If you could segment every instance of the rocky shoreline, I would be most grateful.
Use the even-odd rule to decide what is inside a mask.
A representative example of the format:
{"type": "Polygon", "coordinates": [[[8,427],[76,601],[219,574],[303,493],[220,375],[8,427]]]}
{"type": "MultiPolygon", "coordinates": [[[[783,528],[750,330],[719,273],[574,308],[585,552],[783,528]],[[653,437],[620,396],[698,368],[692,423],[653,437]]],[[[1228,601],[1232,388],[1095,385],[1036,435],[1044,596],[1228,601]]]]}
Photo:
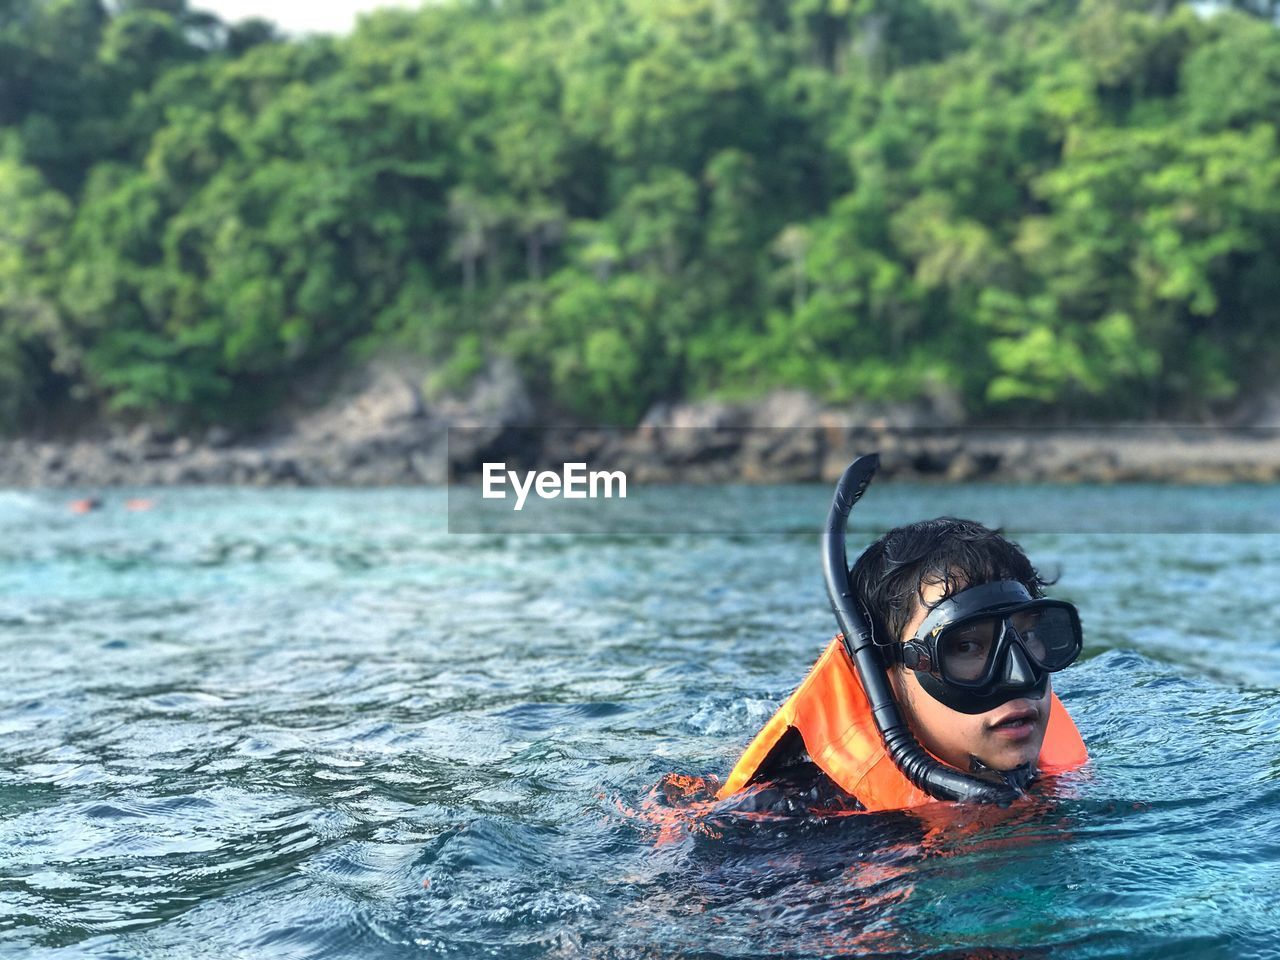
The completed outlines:
{"type": "Polygon", "coordinates": [[[622,469],[636,483],[781,482],[832,482],[855,453],[879,450],[885,476],[955,481],[1076,482],[1270,483],[1280,481],[1280,428],[1260,425],[1234,429],[1153,425],[1102,428],[990,429],[946,423],[931,409],[853,410],[824,407],[803,391],[780,391],[747,405],[716,402],[657,406],[634,429],[580,428],[563,422],[545,427],[516,374],[508,368],[492,368],[463,396],[428,402],[422,392],[420,371],[376,367],[325,404],[289,416],[260,436],[240,439],[217,427],[197,438],[171,435],[147,426],[69,441],[21,439],[0,442],[0,487],[85,489],[182,485],[391,486],[477,480],[484,462],[503,461],[513,468],[557,468],[565,462],[587,462],[592,469],[622,469]]]}

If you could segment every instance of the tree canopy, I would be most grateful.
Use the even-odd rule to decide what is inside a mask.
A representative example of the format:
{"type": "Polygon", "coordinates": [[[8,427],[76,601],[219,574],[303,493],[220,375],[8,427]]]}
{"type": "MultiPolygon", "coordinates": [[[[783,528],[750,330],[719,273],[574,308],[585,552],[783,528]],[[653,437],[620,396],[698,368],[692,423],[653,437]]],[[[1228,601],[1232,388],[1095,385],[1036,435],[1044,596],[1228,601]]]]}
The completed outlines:
{"type": "Polygon", "coordinates": [[[1280,162],[1280,37],[1271,3],[1220,5],[1102,0],[475,0],[371,14],[346,38],[285,39],[263,20],[227,25],[176,0],[0,0],[0,424],[22,431],[54,408],[147,418],[179,426],[259,419],[293,378],[319,365],[354,364],[380,349],[417,353],[434,365],[438,386],[462,384],[493,356],[510,357],[548,403],[592,422],[634,423],[654,401],[802,386],[835,403],[948,394],[975,418],[1203,416],[1229,408],[1280,369],[1280,162]]]}

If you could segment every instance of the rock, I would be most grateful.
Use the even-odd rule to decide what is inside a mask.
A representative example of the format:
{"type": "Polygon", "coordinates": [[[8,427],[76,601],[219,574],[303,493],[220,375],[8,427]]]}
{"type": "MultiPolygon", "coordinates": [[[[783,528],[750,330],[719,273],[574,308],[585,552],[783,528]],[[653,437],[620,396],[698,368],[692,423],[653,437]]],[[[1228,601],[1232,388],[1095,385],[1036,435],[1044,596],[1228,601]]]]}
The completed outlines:
{"type": "Polygon", "coordinates": [[[433,406],[432,412],[436,417],[454,425],[536,426],[535,408],[523,379],[513,363],[504,359],[494,359],[462,395],[446,396],[433,406]]]}
{"type": "Polygon", "coordinates": [[[1226,426],[1236,428],[1265,428],[1280,429],[1280,388],[1273,387],[1252,393],[1239,403],[1235,410],[1227,415],[1224,422],[1226,426]]]}
{"type": "Polygon", "coordinates": [[[150,424],[145,423],[136,427],[124,436],[125,443],[130,447],[137,449],[145,448],[154,442],[156,437],[156,429],[150,424]]]}
{"type": "Polygon", "coordinates": [[[743,447],[741,471],[743,479],[750,482],[813,482],[821,479],[823,472],[823,457],[822,430],[816,426],[758,429],[750,432],[743,447]]]}
{"type": "Polygon", "coordinates": [[[762,401],[754,405],[750,415],[751,426],[761,428],[811,428],[818,425],[822,409],[816,398],[810,392],[799,390],[775,390],[766,395],[762,401]]]}
{"type": "Polygon", "coordinates": [[[267,462],[265,471],[272,483],[277,484],[296,486],[300,479],[301,473],[295,459],[287,454],[279,454],[267,462]]]}
{"type": "Polygon", "coordinates": [[[431,485],[437,485],[444,484],[447,480],[447,461],[443,450],[435,448],[412,451],[409,456],[409,467],[413,481],[431,485]]]}
{"type": "Polygon", "coordinates": [[[959,427],[965,422],[966,414],[963,398],[958,389],[939,383],[933,383],[926,390],[925,399],[927,425],[942,427],[959,427]]]}
{"type": "MultiPolygon", "coordinates": [[[[660,403],[649,409],[638,428],[622,441],[633,456],[655,458],[667,465],[667,479],[678,481],[696,467],[700,474],[705,474],[708,465],[734,460],[744,440],[749,417],[747,411],[738,406],[718,401],[703,401],[691,403],[660,403]]],[[[733,470],[725,470],[726,475],[732,476],[733,470]]]]}
{"type": "Polygon", "coordinates": [[[638,430],[645,431],[672,429],[697,429],[704,430],[735,429],[750,426],[750,412],[743,407],[719,401],[701,401],[685,403],[658,403],[649,409],[640,422],[638,430]]]}
{"type": "Polygon", "coordinates": [[[419,386],[405,377],[387,373],[383,373],[376,378],[373,384],[354,401],[348,412],[364,424],[376,427],[392,426],[402,421],[415,419],[424,415],[424,406],[419,386]]]}
{"type": "Polygon", "coordinates": [[[215,425],[209,428],[206,432],[204,442],[205,446],[214,449],[224,449],[230,446],[234,438],[231,432],[224,427],[215,425]]]}
{"type": "Polygon", "coordinates": [[[183,467],[194,482],[212,485],[224,485],[233,482],[234,474],[234,464],[230,457],[210,449],[203,449],[193,454],[183,467]]]}
{"type": "Polygon", "coordinates": [[[378,364],[351,378],[337,389],[328,402],[297,417],[283,427],[283,433],[290,442],[317,444],[328,442],[350,443],[398,429],[405,423],[426,415],[420,388],[421,372],[414,368],[378,364]]]}
{"type": "Polygon", "coordinates": [[[976,458],[968,450],[962,450],[952,457],[945,470],[945,476],[948,481],[955,482],[960,482],[972,480],[979,476],[979,472],[976,458]]]}
{"type": "Polygon", "coordinates": [[[959,441],[936,437],[922,437],[910,455],[910,464],[915,473],[926,476],[945,475],[954,459],[961,453],[959,441]]]}

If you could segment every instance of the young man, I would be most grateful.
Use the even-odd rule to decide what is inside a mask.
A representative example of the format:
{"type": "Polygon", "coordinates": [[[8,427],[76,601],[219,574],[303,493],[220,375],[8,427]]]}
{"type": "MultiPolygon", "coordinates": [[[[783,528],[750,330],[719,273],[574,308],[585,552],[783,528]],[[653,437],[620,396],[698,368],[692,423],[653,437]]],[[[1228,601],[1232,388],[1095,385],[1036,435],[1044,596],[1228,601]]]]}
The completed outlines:
{"type": "Polygon", "coordinates": [[[876,666],[855,665],[855,655],[840,636],[833,640],[803,682],[748,747],[718,795],[725,799],[753,784],[771,784],[743,796],[743,806],[782,812],[814,809],[899,810],[938,799],[921,786],[920,766],[940,761],[950,772],[1020,791],[1039,773],[1059,772],[1083,765],[1088,754],[1071,719],[1051,689],[1049,674],[1068,666],[1079,654],[1083,639],[1074,606],[1043,597],[1045,582],[1018,545],[976,522],[943,518],[892,529],[863,552],[848,575],[852,598],[865,615],[878,658],[876,666]],[[900,747],[887,750],[883,731],[863,685],[863,669],[883,670],[902,718],[929,756],[900,747]]]}

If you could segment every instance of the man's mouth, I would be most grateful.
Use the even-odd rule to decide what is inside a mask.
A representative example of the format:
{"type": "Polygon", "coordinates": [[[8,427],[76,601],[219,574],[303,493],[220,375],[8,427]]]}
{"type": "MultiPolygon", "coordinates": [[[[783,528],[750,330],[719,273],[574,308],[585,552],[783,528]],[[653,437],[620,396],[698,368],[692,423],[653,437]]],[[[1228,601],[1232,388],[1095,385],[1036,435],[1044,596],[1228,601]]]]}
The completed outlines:
{"type": "Polygon", "coordinates": [[[1031,735],[1039,714],[1033,707],[1011,709],[1002,714],[995,721],[988,724],[989,729],[996,734],[1014,739],[1021,739],[1031,735]]]}

